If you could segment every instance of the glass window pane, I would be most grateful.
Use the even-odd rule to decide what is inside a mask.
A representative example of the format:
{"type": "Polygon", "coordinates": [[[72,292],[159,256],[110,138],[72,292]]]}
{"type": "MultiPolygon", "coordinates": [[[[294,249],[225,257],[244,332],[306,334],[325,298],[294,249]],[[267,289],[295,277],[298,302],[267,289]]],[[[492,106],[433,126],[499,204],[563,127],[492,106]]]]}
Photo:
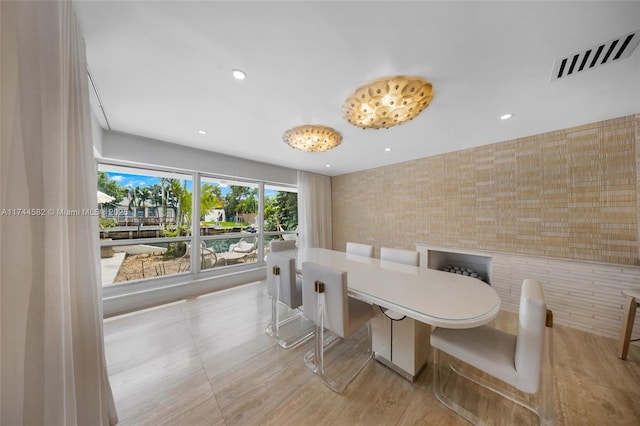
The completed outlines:
{"type": "Polygon", "coordinates": [[[269,251],[270,242],[273,240],[281,240],[281,236],[279,235],[269,235],[264,237],[264,252],[266,255],[269,251]]]}
{"type": "Polygon", "coordinates": [[[191,236],[192,214],[192,190],[193,184],[192,175],[127,167],[100,164],[98,168],[97,185],[100,216],[100,239],[124,239],[191,236]]]}
{"type": "Polygon", "coordinates": [[[190,272],[190,262],[187,242],[183,242],[155,244],[140,244],[127,246],[101,247],[101,268],[103,285],[115,285],[123,282],[174,275],[181,273],[190,272]]]}
{"type": "Polygon", "coordinates": [[[297,231],[298,225],[298,216],[297,193],[295,188],[280,187],[271,185],[265,185],[264,204],[264,228],[266,232],[275,231],[281,232],[286,231],[297,231]]]}
{"type": "Polygon", "coordinates": [[[254,236],[249,236],[245,237],[234,237],[222,239],[208,240],[203,242],[201,269],[204,270],[235,265],[257,262],[257,244],[258,238],[254,236]]]}
{"type": "Polygon", "coordinates": [[[256,219],[258,215],[258,183],[235,181],[212,177],[202,176],[200,190],[201,234],[208,235],[221,233],[242,231],[254,233],[258,230],[256,219]]]}

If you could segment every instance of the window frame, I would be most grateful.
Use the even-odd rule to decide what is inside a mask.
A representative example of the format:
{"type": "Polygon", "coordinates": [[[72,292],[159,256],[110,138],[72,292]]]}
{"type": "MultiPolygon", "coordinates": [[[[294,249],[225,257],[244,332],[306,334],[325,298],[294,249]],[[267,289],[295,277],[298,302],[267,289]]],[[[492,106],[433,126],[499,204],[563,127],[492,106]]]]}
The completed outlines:
{"type": "MultiPolygon", "coordinates": [[[[204,172],[123,161],[97,158],[97,171],[124,170],[123,174],[138,171],[142,174],[146,171],[153,176],[163,173],[190,176],[192,183],[191,228],[188,236],[112,240],[113,241],[99,240],[100,248],[155,243],[166,243],[185,242],[191,244],[190,271],[169,275],[114,283],[100,284],[103,291],[103,298],[118,298],[137,293],[178,286],[194,284],[198,281],[266,268],[264,242],[266,236],[289,234],[297,234],[296,230],[264,232],[264,207],[265,187],[274,188],[299,193],[296,185],[204,172]],[[256,222],[262,224],[257,232],[253,235],[257,238],[256,261],[244,264],[240,263],[223,267],[200,269],[201,241],[247,237],[247,233],[237,232],[230,232],[223,235],[214,235],[204,236],[200,235],[200,191],[202,183],[212,179],[219,181],[249,186],[258,188],[258,207],[256,222]]],[[[132,211],[124,213],[130,218],[136,218],[132,211]]]]}

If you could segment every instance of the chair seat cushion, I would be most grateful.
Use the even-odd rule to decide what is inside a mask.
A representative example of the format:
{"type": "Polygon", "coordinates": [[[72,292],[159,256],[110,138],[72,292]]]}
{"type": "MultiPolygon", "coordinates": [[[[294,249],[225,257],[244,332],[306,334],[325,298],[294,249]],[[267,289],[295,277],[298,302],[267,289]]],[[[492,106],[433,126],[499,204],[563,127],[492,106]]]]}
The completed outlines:
{"type": "Polygon", "coordinates": [[[237,253],[249,253],[255,250],[255,246],[253,245],[240,243],[235,247],[234,246],[233,251],[237,253]]]}
{"type": "Polygon", "coordinates": [[[295,309],[301,307],[302,305],[302,279],[296,276],[296,288],[295,293],[291,295],[291,308],[295,309]]]}
{"type": "Polygon", "coordinates": [[[348,338],[355,333],[366,324],[373,315],[372,305],[350,297],[348,298],[349,310],[348,328],[345,335],[340,337],[348,338]]]}
{"type": "Polygon", "coordinates": [[[464,362],[481,370],[513,386],[516,386],[517,373],[515,367],[514,358],[516,343],[516,336],[488,326],[482,326],[469,329],[454,329],[436,328],[431,335],[431,345],[436,348],[457,358],[464,362]]]}

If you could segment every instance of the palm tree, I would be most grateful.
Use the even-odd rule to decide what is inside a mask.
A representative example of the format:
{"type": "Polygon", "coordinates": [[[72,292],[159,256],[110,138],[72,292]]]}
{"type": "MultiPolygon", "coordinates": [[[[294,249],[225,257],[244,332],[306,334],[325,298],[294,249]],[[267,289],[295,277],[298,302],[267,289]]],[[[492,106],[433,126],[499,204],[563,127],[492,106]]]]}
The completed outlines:
{"type": "Polygon", "coordinates": [[[218,185],[208,183],[204,183],[201,187],[200,202],[200,213],[201,217],[203,217],[215,210],[223,207],[224,203],[221,197],[221,191],[218,185]]]}
{"type": "Polygon", "coordinates": [[[167,187],[168,179],[166,178],[161,178],[160,181],[161,195],[160,193],[161,198],[162,212],[163,212],[162,217],[162,223],[166,228],[167,216],[168,205],[167,200],[168,200],[167,187]]]}
{"type": "Polygon", "coordinates": [[[127,198],[129,202],[128,205],[128,212],[131,212],[130,213],[127,217],[131,215],[133,211],[136,206],[136,194],[135,190],[131,187],[127,187],[127,198]]]}
{"type": "Polygon", "coordinates": [[[154,206],[155,214],[156,218],[159,217],[159,206],[161,206],[163,202],[164,197],[163,196],[163,189],[162,184],[154,184],[150,189],[150,194],[151,192],[150,199],[154,206]]]}
{"type": "MultiPolygon", "coordinates": [[[[142,218],[146,217],[146,203],[151,197],[151,193],[149,187],[135,187],[135,191],[137,202],[137,207],[142,210],[142,218]]],[[[137,212],[138,220],[141,220],[139,215],[137,212]]]]}
{"type": "Polygon", "coordinates": [[[179,230],[185,221],[188,226],[190,222],[192,195],[187,189],[187,179],[182,182],[178,179],[170,178],[167,181],[167,208],[171,208],[174,212],[178,229],[179,230]]]}
{"type": "Polygon", "coordinates": [[[166,185],[165,189],[164,212],[164,218],[166,223],[166,211],[170,208],[174,213],[174,217],[178,226],[180,225],[180,196],[182,189],[180,182],[176,179],[171,178],[167,178],[164,183],[166,185]]]}
{"type": "Polygon", "coordinates": [[[184,223],[187,230],[190,229],[192,213],[192,193],[188,191],[187,186],[187,180],[184,180],[181,187],[180,196],[180,207],[182,218],[181,223],[184,223]]]}

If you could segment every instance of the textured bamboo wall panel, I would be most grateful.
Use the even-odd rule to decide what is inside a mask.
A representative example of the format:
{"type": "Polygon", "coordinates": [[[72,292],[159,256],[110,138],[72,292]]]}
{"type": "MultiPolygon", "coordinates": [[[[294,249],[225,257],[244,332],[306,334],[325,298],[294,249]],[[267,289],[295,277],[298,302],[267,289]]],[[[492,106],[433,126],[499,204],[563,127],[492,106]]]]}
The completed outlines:
{"type": "MultiPolygon", "coordinates": [[[[500,295],[503,309],[517,313],[519,305],[520,292],[523,280],[527,278],[536,279],[542,283],[548,308],[552,310],[555,323],[566,325],[596,334],[618,339],[623,319],[625,298],[621,291],[631,288],[640,289],[640,268],[633,266],[625,266],[582,262],[516,255],[496,254],[492,256],[493,267],[492,283],[500,295]]],[[[640,339],[640,317],[637,316],[634,325],[632,339],[640,339]]]]}
{"type": "MultiPolygon", "coordinates": [[[[493,256],[493,285],[501,297],[503,310],[518,311],[520,285],[525,278],[536,278],[543,282],[546,297],[558,323],[618,339],[624,300],[621,291],[625,288],[640,288],[640,268],[634,266],[640,255],[638,236],[640,217],[640,115],[635,115],[378,168],[332,178],[333,232],[334,249],[344,250],[347,240],[375,245],[378,256],[380,246],[415,249],[417,243],[488,252],[493,256]]],[[[634,338],[640,337],[640,317],[636,317],[634,338]]]]}
{"type": "MultiPolygon", "coordinates": [[[[607,264],[492,252],[480,252],[475,251],[466,253],[491,259],[491,284],[501,298],[501,309],[513,312],[518,312],[522,284],[525,279],[535,279],[541,282],[548,308],[552,310],[555,323],[569,326],[596,334],[618,339],[624,315],[625,296],[621,293],[625,289],[640,289],[640,267],[607,264]]],[[[416,244],[415,248],[421,255],[421,267],[427,268],[431,251],[439,253],[450,251],[457,253],[461,252],[456,248],[450,250],[444,247],[435,247],[423,244],[416,244]]],[[[632,339],[640,339],[640,315],[637,315],[634,325],[632,339]]],[[[459,261],[451,260],[450,263],[460,265],[459,261]]]]}
{"type": "Polygon", "coordinates": [[[640,177],[637,172],[640,162],[640,155],[637,145],[640,140],[640,115],[635,115],[401,163],[332,178],[333,230],[334,249],[344,250],[347,240],[375,245],[413,249],[416,242],[453,247],[613,264],[635,265],[639,254],[638,238],[640,177]]]}

